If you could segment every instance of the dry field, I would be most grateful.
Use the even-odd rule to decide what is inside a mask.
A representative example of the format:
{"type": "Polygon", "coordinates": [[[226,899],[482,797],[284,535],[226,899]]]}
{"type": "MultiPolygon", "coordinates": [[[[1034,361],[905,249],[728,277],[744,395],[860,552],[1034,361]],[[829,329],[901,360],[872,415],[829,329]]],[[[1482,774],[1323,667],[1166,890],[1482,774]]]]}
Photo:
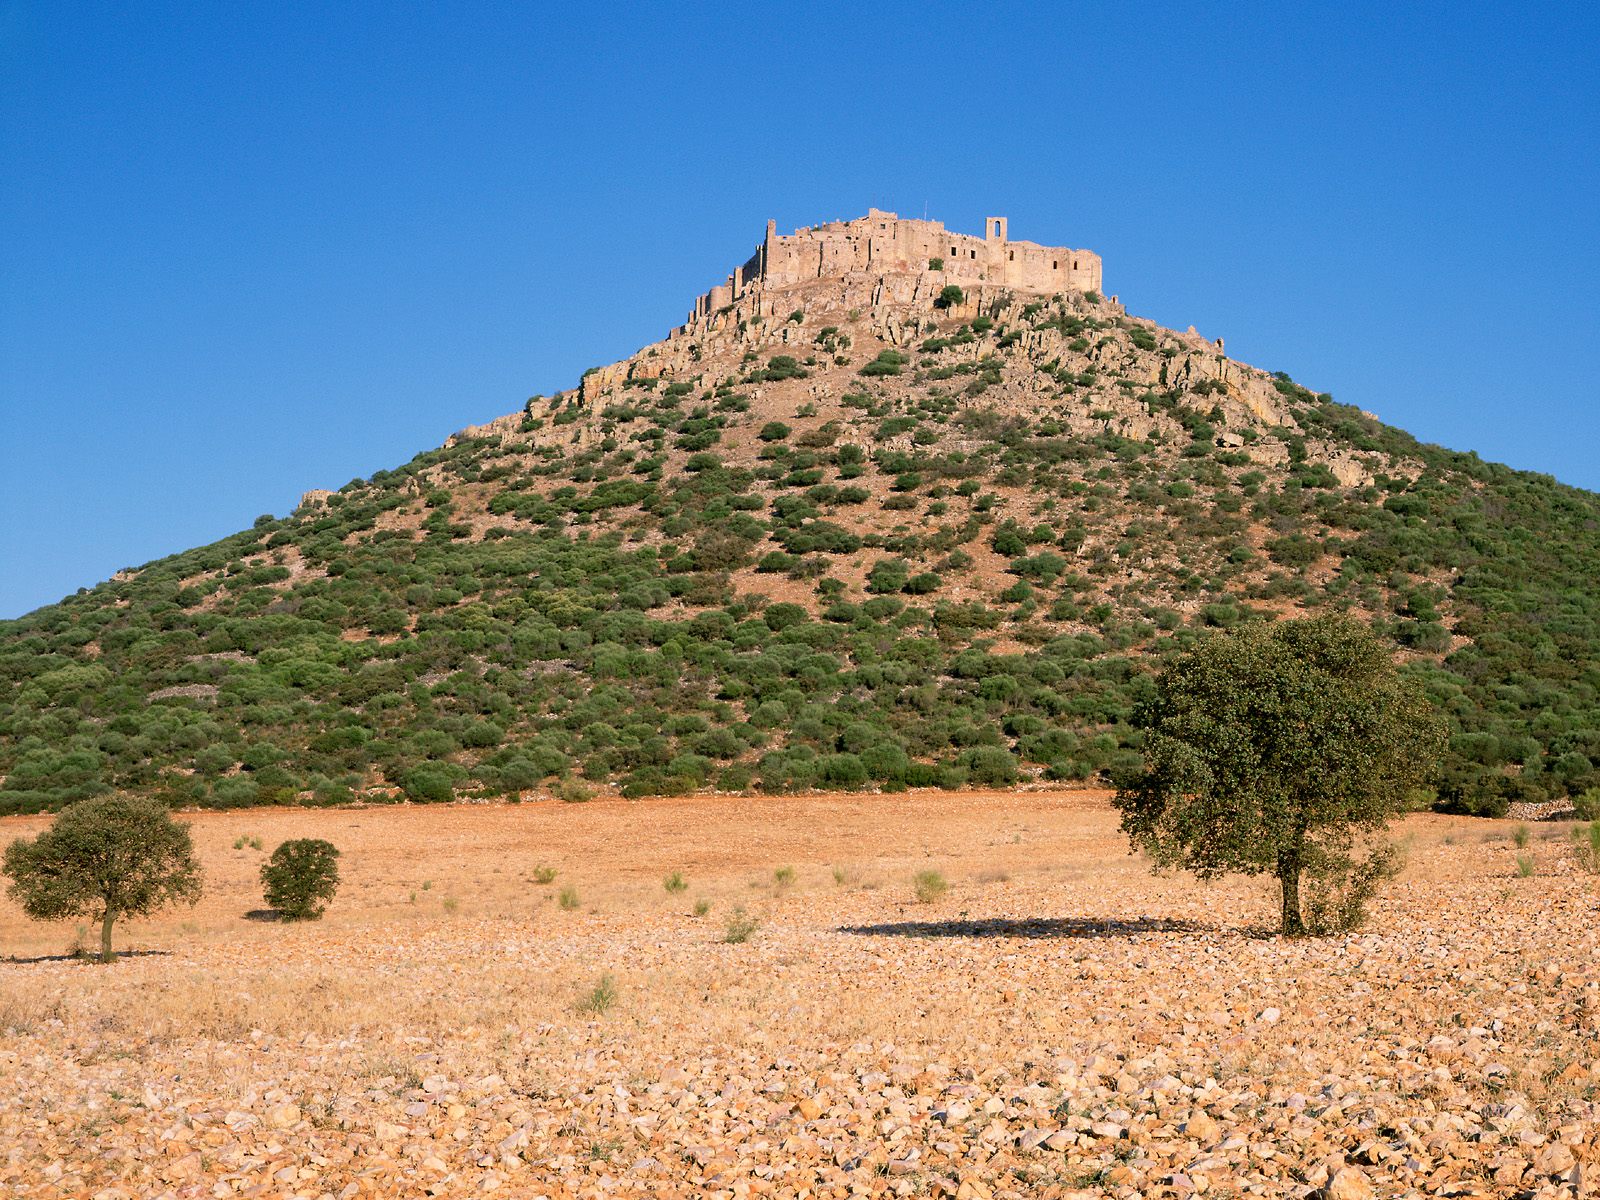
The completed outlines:
{"type": "MultiPolygon", "coordinates": [[[[119,947],[137,952],[108,969],[64,958],[72,928],[31,924],[0,900],[0,1085],[0,1194],[7,1196],[721,1196],[1572,1195],[1600,1170],[1600,985],[1595,882],[1570,864],[1558,829],[1533,831],[1533,876],[1520,877],[1510,823],[1418,816],[1403,823],[1410,864],[1358,936],[1288,944],[1265,933],[1275,906],[1265,884],[1151,877],[1118,835],[1104,794],[1023,792],[889,797],[730,798],[328,811],[258,810],[190,817],[208,876],[200,906],[118,929],[119,947]],[[258,864],[280,839],[325,836],[343,848],[344,888],[323,922],[298,927],[259,920],[258,864]],[[942,871],[949,891],[919,904],[911,880],[919,870],[942,871]],[[742,944],[725,940],[735,908],[760,924],[742,944]]],[[[0,821],[0,841],[44,827],[30,819],[0,821]]]]}

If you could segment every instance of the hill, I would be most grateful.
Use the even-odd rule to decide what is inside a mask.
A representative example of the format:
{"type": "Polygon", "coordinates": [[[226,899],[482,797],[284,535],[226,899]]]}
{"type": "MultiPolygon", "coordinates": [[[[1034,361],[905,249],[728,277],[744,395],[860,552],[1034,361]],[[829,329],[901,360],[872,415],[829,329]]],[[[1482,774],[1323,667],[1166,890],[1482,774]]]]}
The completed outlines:
{"type": "Polygon", "coordinates": [[[1600,617],[1591,583],[1600,565],[1600,496],[1426,444],[1324,394],[1225,357],[1222,344],[1131,316],[1114,297],[1051,283],[1100,283],[1098,257],[1007,240],[1003,223],[979,240],[879,214],[767,241],[667,339],[390,471],[307,497],[292,515],[146,565],[0,627],[0,812],[34,812],[112,788],[152,791],[183,805],[422,800],[615,786],[631,797],[689,790],[1001,785],[1034,775],[1082,781],[1138,760],[1131,714],[1155,667],[1210,629],[1309,611],[1350,610],[1382,630],[1452,724],[1453,740],[1426,802],[1474,813],[1580,793],[1600,781],[1600,617]]]}

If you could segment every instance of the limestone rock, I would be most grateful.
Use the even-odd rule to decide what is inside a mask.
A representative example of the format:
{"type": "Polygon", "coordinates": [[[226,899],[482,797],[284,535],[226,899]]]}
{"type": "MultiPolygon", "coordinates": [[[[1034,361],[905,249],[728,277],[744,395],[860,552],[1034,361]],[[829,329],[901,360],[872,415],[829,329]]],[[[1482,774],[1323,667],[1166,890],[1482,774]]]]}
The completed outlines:
{"type": "Polygon", "coordinates": [[[1336,1171],[1322,1188],[1320,1193],[1324,1200],[1372,1200],[1374,1189],[1364,1174],[1358,1168],[1346,1166],[1336,1171]]]}
{"type": "Polygon", "coordinates": [[[1533,1166],[1537,1173],[1544,1176],[1554,1176],[1562,1174],[1572,1168],[1576,1162],[1575,1153],[1566,1145],[1559,1142],[1553,1142],[1541,1149],[1534,1157],[1533,1166]]]}

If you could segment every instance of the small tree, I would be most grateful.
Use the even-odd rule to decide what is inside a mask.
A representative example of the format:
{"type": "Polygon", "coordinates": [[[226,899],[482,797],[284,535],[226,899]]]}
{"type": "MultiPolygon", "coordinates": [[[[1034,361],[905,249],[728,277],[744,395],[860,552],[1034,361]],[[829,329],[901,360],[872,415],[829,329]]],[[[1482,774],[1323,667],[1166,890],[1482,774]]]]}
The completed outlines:
{"type": "Polygon", "coordinates": [[[1281,925],[1285,936],[1305,933],[1300,896],[1301,874],[1350,875],[1357,836],[1376,837],[1444,747],[1443,726],[1418,689],[1398,674],[1388,653],[1368,629],[1340,616],[1276,623],[1246,625],[1234,633],[1214,635],[1159,676],[1154,697],[1141,706],[1135,720],[1145,731],[1143,772],[1123,782],[1115,798],[1124,832],[1161,867],[1180,867],[1206,879],[1228,872],[1275,874],[1281,886],[1281,925]]]}
{"type": "Polygon", "coordinates": [[[28,916],[45,921],[91,916],[101,924],[101,962],[112,961],[112,924],[122,917],[147,915],[171,903],[196,903],[203,885],[188,826],[174,822],[165,806],[149,798],[108,796],[82,800],[62,810],[49,830],[32,839],[17,839],[8,846],[0,870],[10,879],[9,893],[28,916]]]}
{"type": "Polygon", "coordinates": [[[340,851],[328,841],[317,839],[294,839],[281,843],[261,868],[260,874],[266,903],[289,920],[314,920],[320,917],[336,892],[339,882],[337,862],[340,851]]]}
{"type": "Polygon", "coordinates": [[[964,299],[964,294],[961,288],[953,283],[943,287],[934,303],[937,308],[946,309],[962,303],[964,299]]]}

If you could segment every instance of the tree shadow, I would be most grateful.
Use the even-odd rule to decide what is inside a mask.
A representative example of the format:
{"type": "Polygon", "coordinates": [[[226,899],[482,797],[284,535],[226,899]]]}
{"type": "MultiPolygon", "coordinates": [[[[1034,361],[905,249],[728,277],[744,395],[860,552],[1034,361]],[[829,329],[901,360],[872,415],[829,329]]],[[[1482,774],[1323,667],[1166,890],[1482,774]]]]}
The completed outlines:
{"type": "Polygon", "coordinates": [[[268,908],[247,911],[244,915],[245,920],[265,923],[278,922],[282,920],[282,914],[279,910],[268,908]]]}
{"type": "Polygon", "coordinates": [[[1216,926],[1172,918],[1093,919],[1074,917],[1042,917],[992,918],[933,921],[910,921],[839,927],[837,931],[854,935],[922,938],[1006,938],[1047,939],[1131,937],[1150,933],[1218,933],[1216,926]]]}
{"type": "MultiPolygon", "coordinates": [[[[0,964],[9,965],[28,965],[50,963],[77,963],[96,966],[103,965],[95,951],[85,953],[68,953],[28,957],[10,956],[0,959],[0,964]]],[[[146,949],[144,950],[115,950],[114,962],[127,958],[158,957],[170,957],[174,951],[166,950],[146,949]]]]}

